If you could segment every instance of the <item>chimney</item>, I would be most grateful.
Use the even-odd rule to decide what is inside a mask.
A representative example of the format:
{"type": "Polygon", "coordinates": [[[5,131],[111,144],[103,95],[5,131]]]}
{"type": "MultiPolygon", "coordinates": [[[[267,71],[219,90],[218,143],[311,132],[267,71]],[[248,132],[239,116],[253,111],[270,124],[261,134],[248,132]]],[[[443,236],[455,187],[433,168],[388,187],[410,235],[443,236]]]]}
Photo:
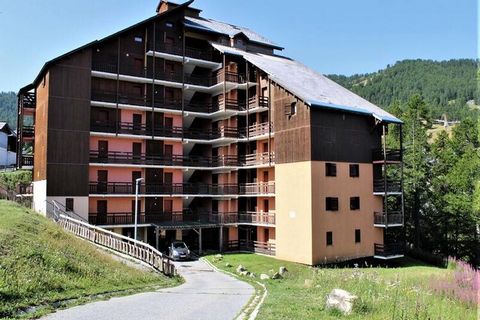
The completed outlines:
{"type": "MultiPolygon", "coordinates": [[[[179,4],[171,2],[167,0],[161,0],[158,5],[156,10],[157,14],[161,14],[165,12],[173,9],[179,6],[179,4]]],[[[185,11],[185,15],[190,17],[199,18],[201,10],[195,8],[187,7],[185,11]]]]}

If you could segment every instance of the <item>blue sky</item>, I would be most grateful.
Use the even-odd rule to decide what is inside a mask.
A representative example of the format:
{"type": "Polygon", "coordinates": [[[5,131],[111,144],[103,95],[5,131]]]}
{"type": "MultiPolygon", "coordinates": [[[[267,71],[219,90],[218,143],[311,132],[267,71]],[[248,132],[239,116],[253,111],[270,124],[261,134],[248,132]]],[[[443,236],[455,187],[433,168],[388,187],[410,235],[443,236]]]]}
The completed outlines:
{"type": "MultiPolygon", "coordinates": [[[[297,0],[293,1],[273,0],[196,0],[193,6],[203,10],[203,16],[251,28],[286,48],[282,53],[302,62],[323,74],[337,73],[346,75],[376,71],[399,60],[416,58],[440,60],[455,58],[477,58],[477,0],[297,0]]],[[[101,38],[155,14],[155,10],[158,0],[0,0],[0,91],[15,91],[32,81],[46,61],[93,40],[101,38]]]]}

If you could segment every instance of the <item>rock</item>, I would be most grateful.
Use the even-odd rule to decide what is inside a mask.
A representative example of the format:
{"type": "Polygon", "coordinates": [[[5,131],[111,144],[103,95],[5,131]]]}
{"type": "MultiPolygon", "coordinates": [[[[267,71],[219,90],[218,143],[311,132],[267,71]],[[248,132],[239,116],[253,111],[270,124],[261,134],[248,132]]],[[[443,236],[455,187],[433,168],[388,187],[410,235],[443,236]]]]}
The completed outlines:
{"type": "Polygon", "coordinates": [[[240,275],[245,276],[249,276],[250,274],[250,272],[248,271],[242,271],[241,270],[240,275]]]}
{"type": "Polygon", "coordinates": [[[225,265],[225,267],[228,267],[229,268],[233,266],[231,264],[227,262],[225,265]]]}
{"type": "Polygon", "coordinates": [[[349,315],[352,311],[353,306],[354,302],[358,297],[344,290],[340,289],[334,289],[327,295],[326,306],[328,308],[332,308],[336,309],[340,311],[345,315],[349,315]]]}
{"type": "Polygon", "coordinates": [[[252,278],[255,278],[256,277],[255,273],[252,272],[252,274],[251,272],[249,276],[252,278]]]}
{"type": "Polygon", "coordinates": [[[282,265],[279,269],[279,272],[278,273],[283,276],[286,272],[288,272],[287,268],[283,266],[282,265]]]}
{"type": "Polygon", "coordinates": [[[281,279],[283,277],[277,272],[275,273],[274,274],[271,278],[275,280],[277,279],[281,279]]]}
{"type": "Polygon", "coordinates": [[[311,279],[305,279],[304,282],[304,287],[308,288],[312,287],[313,284],[313,280],[311,279]]]}
{"type": "Polygon", "coordinates": [[[239,265],[236,270],[237,273],[239,273],[246,270],[244,266],[243,265],[239,265]]]}
{"type": "Polygon", "coordinates": [[[213,257],[218,260],[222,260],[223,258],[224,257],[220,254],[217,254],[213,257]]]}
{"type": "Polygon", "coordinates": [[[270,279],[270,276],[266,274],[262,274],[264,273],[260,274],[260,278],[261,280],[265,280],[270,279]]]}

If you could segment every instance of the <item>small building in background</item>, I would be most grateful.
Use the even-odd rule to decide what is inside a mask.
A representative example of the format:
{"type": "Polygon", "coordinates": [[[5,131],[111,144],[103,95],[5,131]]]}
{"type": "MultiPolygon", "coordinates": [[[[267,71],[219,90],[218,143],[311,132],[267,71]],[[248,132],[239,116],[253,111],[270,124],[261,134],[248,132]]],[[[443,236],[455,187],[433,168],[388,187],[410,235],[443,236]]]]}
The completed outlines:
{"type": "Polygon", "coordinates": [[[0,168],[10,167],[14,167],[16,163],[16,135],[15,131],[11,129],[7,122],[0,122],[0,168]]]}

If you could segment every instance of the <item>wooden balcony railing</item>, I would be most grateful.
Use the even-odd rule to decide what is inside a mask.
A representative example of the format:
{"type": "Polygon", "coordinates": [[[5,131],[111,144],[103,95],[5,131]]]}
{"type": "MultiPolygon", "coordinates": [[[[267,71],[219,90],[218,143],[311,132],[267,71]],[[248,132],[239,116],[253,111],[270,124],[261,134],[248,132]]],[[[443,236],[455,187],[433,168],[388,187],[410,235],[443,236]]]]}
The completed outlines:
{"type": "Polygon", "coordinates": [[[265,242],[246,240],[231,240],[233,241],[228,241],[227,246],[227,250],[242,251],[246,251],[264,254],[267,255],[275,255],[276,249],[275,243],[265,242]]]}
{"type": "Polygon", "coordinates": [[[22,136],[25,138],[33,138],[34,136],[34,126],[28,126],[24,125],[22,128],[22,136]]]}
{"type": "Polygon", "coordinates": [[[379,148],[372,150],[372,158],[373,162],[382,162],[385,160],[388,162],[401,162],[402,160],[402,151],[399,149],[386,149],[386,151],[384,154],[384,150],[380,148],[379,148]]]}
{"type": "Polygon", "coordinates": [[[36,97],[34,92],[26,92],[21,95],[21,99],[22,107],[24,108],[31,109],[35,109],[36,107],[36,97]]]}
{"type": "Polygon", "coordinates": [[[273,123],[267,123],[261,123],[253,125],[248,127],[248,133],[249,137],[255,137],[269,134],[270,130],[273,132],[273,123]]]}
{"type": "Polygon", "coordinates": [[[248,212],[239,213],[238,218],[238,222],[243,223],[253,224],[268,225],[275,225],[275,213],[274,211],[264,212],[258,212],[246,211],[248,212]]]}
{"type": "Polygon", "coordinates": [[[388,212],[388,215],[383,212],[375,212],[374,215],[374,224],[387,227],[393,225],[403,225],[404,219],[404,215],[400,212],[388,212]]]}
{"type": "Polygon", "coordinates": [[[387,180],[386,185],[384,179],[380,178],[381,179],[375,179],[373,188],[375,193],[398,193],[402,192],[402,184],[400,180],[396,180],[390,179],[387,180]]]}
{"type": "Polygon", "coordinates": [[[22,155],[21,158],[21,166],[33,166],[34,164],[34,159],[33,155],[22,155]]]}
{"type": "Polygon", "coordinates": [[[383,257],[386,258],[396,256],[400,256],[404,254],[405,250],[405,244],[403,243],[389,243],[385,244],[374,244],[374,252],[375,256],[383,257]]]}
{"type": "MultiPolygon", "coordinates": [[[[185,49],[185,56],[188,57],[197,59],[201,60],[212,61],[212,51],[211,49],[186,46],[185,49]]],[[[162,52],[180,56],[183,56],[183,49],[181,45],[162,43],[161,45],[157,44],[155,50],[157,52],[162,52]]],[[[154,50],[153,46],[149,43],[149,50],[154,50]]]]}
{"type": "Polygon", "coordinates": [[[244,195],[265,195],[274,194],[275,192],[275,182],[261,182],[259,183],[251,183],[239,184],[239,194],[244,195]]]}
{"type": "Polygon", "coordinates": [[[266,153],[257,153],[245,155],[243,156],[239,156],[239,161],[242,166],[246,166],[263,165],[273,163],[275,162],[275,155],[272,151],[272,153],[264,152],[266,153]]]}

